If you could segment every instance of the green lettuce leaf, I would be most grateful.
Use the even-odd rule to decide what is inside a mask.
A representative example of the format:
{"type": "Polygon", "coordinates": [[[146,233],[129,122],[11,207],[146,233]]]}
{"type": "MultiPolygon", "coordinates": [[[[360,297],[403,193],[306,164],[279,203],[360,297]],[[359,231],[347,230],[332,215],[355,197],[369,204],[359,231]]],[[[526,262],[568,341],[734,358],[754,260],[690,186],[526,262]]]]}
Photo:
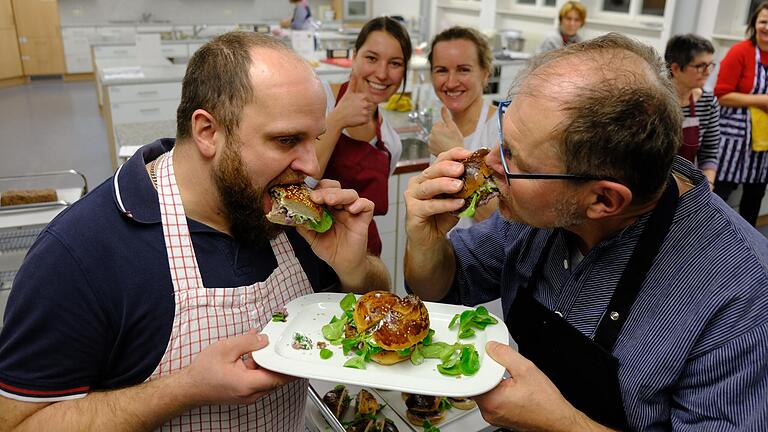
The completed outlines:
{"type": "Polygon", "coordinates": [[[308,228],[309,228],[320,233],[323,233],[329,230],[333,223],[333,218],[327,210],[323,209],[323,214],[320,221],[316,222],[309,221],[308,228]]]}
{"type": "Polygon", "coordinates": [[[471,201],[469,206],[459,214],[459,217],[473,217],[475,214],[478,202],[482,193],[487,192],[497,191],[498,189],[497,185],[493,181],[489,181],[485,182],[482,188],[477,190],[471,197],[471,201]]]}

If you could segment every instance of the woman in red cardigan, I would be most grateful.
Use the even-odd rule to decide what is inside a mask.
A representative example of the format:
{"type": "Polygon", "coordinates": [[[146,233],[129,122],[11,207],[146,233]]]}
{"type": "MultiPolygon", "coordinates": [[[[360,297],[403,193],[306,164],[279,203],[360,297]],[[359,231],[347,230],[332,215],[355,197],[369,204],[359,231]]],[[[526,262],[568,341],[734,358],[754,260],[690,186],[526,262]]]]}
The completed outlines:
{"type": "Polygon", "coordinates": [[[750,17],[747,33],[748,38],[733,46],[722,61],[714,93],[717,97],[722,108],[720,121],[721,141],[719,156],[719,167],[715,184],[714,192],[726,201],[739,184],[743,184],[743,192],[739,208],[740,215],[751,224],[755,226],[768,180],[768,151],[753,151],[752,146],[751,133],[753,125],[749,108],[756,108],[768,112],[768,1],[760,4],[750,17]]]}

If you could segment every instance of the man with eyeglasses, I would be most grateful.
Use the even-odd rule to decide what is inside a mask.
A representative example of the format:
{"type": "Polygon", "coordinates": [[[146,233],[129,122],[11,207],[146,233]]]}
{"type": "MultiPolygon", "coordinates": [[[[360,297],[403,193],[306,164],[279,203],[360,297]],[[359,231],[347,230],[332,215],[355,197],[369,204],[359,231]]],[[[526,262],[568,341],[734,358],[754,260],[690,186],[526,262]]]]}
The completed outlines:
{"type": "Polygon", "coordinates": [[[441,197],[460,190],[464,149],[453,149],[440,155],[437,162],[410,181],[407,191],[405,281],[423,299],[472,305],[501,298],[505,321],[520,351],[493,342],[486,346],[487,353],[511,374],[490,392],[474,397],[487,422],[517,430],[577,431],[588,430],[768,430],[768,316],[768,241],[710,191],[706,177],[685,159],[675,156],[680,143],[681,114],[662,61],[652,48],[616,34],[610,34],[533,58],[511,92],[515,98],[500,105],[500,142],[487,157],[500,189],[499,212],[480,224],[444,237],[457,221],[450,213],[462,205],[461,201],[441,197]]]}

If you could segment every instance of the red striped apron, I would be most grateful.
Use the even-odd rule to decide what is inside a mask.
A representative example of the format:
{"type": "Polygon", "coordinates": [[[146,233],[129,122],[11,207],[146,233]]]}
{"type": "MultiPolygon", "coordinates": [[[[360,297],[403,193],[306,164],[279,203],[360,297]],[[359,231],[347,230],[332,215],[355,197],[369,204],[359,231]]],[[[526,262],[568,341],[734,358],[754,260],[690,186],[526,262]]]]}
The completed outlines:
{"type": "MultiPolygon", "coordinates": [[[[313,292],[310,283],[295,255],[285,232],[270,242],[279,265],[264,282],[247,286],[224,288],[205,287],[200,274],[173,168],[173,149],[157,163],[158,192],[165,242],[174,289],[175,311],[172,330],[167,348],[158,366],[148,380],[165,376],[189,366],[195,355],[215,341],[245,334],[252,328],[261,329],[271,318],[271,314],[293,299],[313,292]]],[[[250,405],[227,405],[201,406],[170,420],[161,427],[162,431],[303,431],[307,381],[301,378],[279,388],[250,405]]]]}

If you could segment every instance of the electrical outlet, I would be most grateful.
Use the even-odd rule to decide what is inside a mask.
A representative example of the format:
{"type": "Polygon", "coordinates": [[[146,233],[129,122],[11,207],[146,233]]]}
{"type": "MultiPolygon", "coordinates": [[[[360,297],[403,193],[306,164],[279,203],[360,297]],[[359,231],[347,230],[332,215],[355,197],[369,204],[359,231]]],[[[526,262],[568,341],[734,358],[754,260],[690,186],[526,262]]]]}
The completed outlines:
{"type": "Polygon", "coordinates": [[[76,8],[72,10],[72,15],[76,17],[79,17],[83,15],[83,10],[80,8],[76,8]]]}
{"type": "Polygon", "coordinates": [[[232,14],[232,10],[230,9],[224,9],[223,12],[224,15],[227,16],[231,16],[232,14]]]}

